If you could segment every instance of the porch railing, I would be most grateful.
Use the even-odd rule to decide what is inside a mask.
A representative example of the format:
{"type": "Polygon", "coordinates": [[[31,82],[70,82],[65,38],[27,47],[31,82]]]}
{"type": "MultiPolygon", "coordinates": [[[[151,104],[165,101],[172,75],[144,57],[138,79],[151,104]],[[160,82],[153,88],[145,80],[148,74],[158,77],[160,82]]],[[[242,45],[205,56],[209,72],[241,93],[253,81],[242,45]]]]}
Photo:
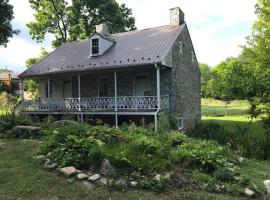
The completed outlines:
{"type": "MultiPolygon", "coordinates": [[[[158,109],[158,102],[156,96],[120,96],[116,98],[114,97],[102,97],[76,98],[59,98],[43,99],[35,101],[24,101],[20,106],[20,110],[25,111],[111,111],[117,110],[120,111],[129,110],[133,111],[142,110],[154,110],[158,109]]],[[[165,95],[160,97],[160,109],[164,109],[169,108],[169,95],[165,95]]]]}

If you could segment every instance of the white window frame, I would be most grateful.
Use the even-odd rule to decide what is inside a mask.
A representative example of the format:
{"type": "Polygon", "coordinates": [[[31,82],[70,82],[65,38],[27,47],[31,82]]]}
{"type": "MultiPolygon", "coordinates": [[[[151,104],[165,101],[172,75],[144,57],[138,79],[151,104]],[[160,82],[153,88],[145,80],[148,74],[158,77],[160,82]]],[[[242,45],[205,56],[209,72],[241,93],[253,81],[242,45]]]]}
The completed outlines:
{"type": "Polygon", "coordinates": [[[92,38],[91,41],[91,56],[98,56],[100,53],[100,40],[97,36],[97,38],[92,38]],[[94,54],[93,53],[93,48],[96,47],[98,48],[98,53],[94,54]],[[97,40],[98,41],[98,45],[96,46],[97,45],[93,45],[93,40],[97,40]]]}
{"type": "Polygon", "coordinates": [[[179,41],[179,50],[180,54],[183,54],[183,43],[180,39],[179,41]]]}
{"type": "Polygon", "coordinates": [[[178,117],[178,128],[179,130],[183,130],[184,126],[184,118],[182,117],[178,117]],[[180,124],[180,122],[181,122],[181,123],[180,124]]]}
{"type": "Polygon", "coordinates": [[[195,62],[195,55],[194,51],[191,51],[191,55],[192,59],[191,57],[192,62],[195,62]]]}

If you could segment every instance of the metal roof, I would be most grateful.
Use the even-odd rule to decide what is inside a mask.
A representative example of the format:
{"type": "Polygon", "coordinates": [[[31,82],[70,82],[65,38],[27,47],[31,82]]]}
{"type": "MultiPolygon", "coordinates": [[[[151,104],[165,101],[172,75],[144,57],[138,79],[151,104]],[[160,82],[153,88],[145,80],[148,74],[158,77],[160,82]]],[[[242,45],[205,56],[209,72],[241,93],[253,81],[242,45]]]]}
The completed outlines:
{"type": "Polygon", "coordinates": [[[9,80],[9,78],[14,79],[18,79],[18,77],[19,73],[7,72],[3,72],[5,73],[0,73],[0,80],[9,80]]]}
{"type": "Polygon", "coordinates": [[[115,34],[108,36],[116,43],[102,55],[95,57],[90,57],[90,39],[81,41],[68,43],[64,44],[52,52],[46,57],[18,76],[21,77],[27,77],[58,73],[84,71],[108,68],[114,68],[156,63],[162,62],[165,58],[170,49],[182,30],[185,24],[173,26],[169,25],[158,27],[115,34]]]}

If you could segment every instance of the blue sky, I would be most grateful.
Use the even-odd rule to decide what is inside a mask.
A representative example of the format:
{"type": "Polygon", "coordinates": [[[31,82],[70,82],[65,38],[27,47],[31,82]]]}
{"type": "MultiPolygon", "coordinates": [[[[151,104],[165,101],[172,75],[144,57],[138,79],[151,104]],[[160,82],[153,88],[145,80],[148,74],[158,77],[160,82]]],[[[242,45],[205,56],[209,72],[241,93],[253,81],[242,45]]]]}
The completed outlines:
{"type": "MultiPolygon", "coordinates": [[[[213,66],[230,56],[237,56],[240,51],[239,45],[245,43],[245,37],[251,33],[252,25],[256,17],[254,13],[255,0],[171,0],[116,0],[120,3],[124,3],[129,7],[133,9],[133,14],[136,19],[136,25],[138,29],[141,29],[169,24],[169,9],[178,6],[185,12],[185,16],[199,62],[207,63],[213,66]]],[[[15,28],[21,31],[19,35],[12,38],[8,44],[7,48],[0,47],[0,67],[7,67],[16,72],[22,72],[25,68],[25,61],[31,57],[37,57],[40,53],[43,46],[48,52],[53,50],[50,44],[53,38],[53,35],[47,35],[44,43],[36,43],[30,36],[26,24],[34,19],[32,14],[34,14],[29,5],[28,0],[9,0],[14,7],[15,18],[12,23],[15,28]]]]}

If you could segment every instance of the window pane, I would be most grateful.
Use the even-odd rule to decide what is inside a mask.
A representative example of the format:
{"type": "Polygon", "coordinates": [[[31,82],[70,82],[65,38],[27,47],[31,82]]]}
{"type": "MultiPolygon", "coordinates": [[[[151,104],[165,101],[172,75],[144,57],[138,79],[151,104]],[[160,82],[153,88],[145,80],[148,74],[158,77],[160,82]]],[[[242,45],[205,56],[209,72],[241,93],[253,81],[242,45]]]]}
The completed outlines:
{"type": "Polygon", "coordinates": [[[99,47],[92,47],[92,54],[98,54],[99,52],[99,47]]]}
{"type": "Polygon", "coordinates": [[[97,39],[92,39],[92,46],[98,46],[99,44],[99,40],[97,39]]]}

